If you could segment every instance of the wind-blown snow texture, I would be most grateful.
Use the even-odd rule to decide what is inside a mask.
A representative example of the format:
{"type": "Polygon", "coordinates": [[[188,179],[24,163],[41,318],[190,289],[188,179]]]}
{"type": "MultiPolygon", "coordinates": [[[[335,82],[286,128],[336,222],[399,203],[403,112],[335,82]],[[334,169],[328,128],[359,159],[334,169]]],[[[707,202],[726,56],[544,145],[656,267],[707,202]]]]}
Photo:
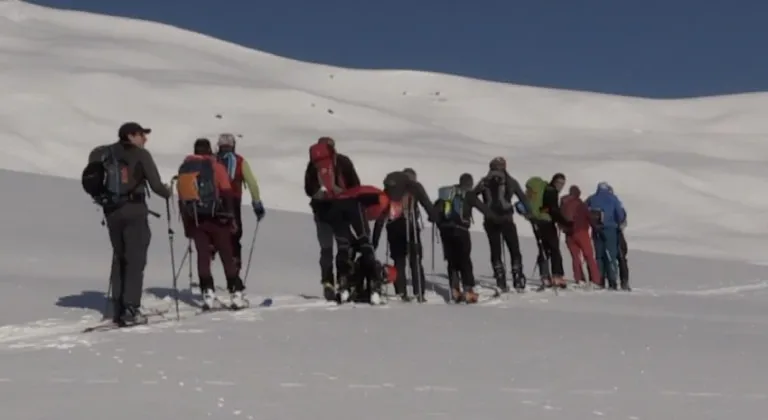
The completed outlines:
{"type": "MultiPolygon", "coordinates": [[[[14,1],[1,1],[0,10],[0,144],[0,186],[4,204],[0,260],[0,404],[7,419],[75,418],[298,419],[470,419],[763,419],[768,408],[768,379],[760,367],[768,351],[765,270],[749,262],[762,260],[761,245],[768,226],[761,216],[767,209],[765,172],[766,94],[679,101],[656,101],[511,86],[427,73],[354,71],[291,61],[158,24],[42,8],[14,1]],[[588,193],[599,180],[610,180],[630,211],[630,261],[635,292],[631,294],[586,293],[534,294],[473,307],[443,305],[444,279],[431,274],[429,304],[378,308],[337,308],[299,295],[319,293],[314,229],[300,185],[309,142],[327,133],[336,138],[340,149],[352,156],[364,181],[377,184],[389,170],[413,165],[431,193],[466,170],[479,176],[492,155],[507,156],[512,174],[520,178],[562,171],[588,193]],[[167,178],[196,137],[230,131],[244,135],[238,147],[257,171],[269,212],[260,229],[248,286],[252,297],[274,296],[274,308],[189,318],[194,309],[182,302],[184,320],[119,332],[82,335],[77,332],[101,316],[110,252],[99,215],[75,181],[92,146],[114,140],[116,127],[125,119],[137,120],[154,128],[149,145],[167,178]]],[[[151,220],[154,238],[146,274],[146,306],[168,307],[171,282],[166,220],[151,220]]],[[[485,237],[476,233],[473,255],[478,276],[487,282],[490,271],[485,237]]],[[[533,269],[533,242],[523,240],[526,271],[533,269]]],[[[173,241],[178,261],[187,243],[180,233],[173,241]]],[[[153,198],[150,206],[162,212],[164,204],[153,198]]],[[[437,249],[436,272],[445,271],[437,249]]],[[[248,216],[245,230],[252,232],[255,221],[248,216]]],[[[187,287],[186,268],[179,285],[187,287]]]]}

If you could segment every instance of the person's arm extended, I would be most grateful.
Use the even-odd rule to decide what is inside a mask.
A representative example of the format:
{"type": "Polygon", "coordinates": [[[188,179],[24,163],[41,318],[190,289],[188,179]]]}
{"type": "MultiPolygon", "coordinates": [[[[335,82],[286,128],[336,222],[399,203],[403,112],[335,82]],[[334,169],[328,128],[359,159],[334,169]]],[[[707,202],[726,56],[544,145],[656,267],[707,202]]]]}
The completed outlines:
{"type": "Polygon", "coordinates": [[[142,167],[146,180],[153,192],[166,199],[171,197],[172,193],[162,182],[158,169],[151,154],[146,149],[140,149],[140,159],[139,163],[142,167]]]}
{"type": "Polygon", "coordinates": [[[244,158],[242,161],[242,170],[243,180],[247,188],[250,192],[251,197],[253,202],[260,202],[260,193],[259,186],[257,180],[252,171],[248,162],[244,158]]]}

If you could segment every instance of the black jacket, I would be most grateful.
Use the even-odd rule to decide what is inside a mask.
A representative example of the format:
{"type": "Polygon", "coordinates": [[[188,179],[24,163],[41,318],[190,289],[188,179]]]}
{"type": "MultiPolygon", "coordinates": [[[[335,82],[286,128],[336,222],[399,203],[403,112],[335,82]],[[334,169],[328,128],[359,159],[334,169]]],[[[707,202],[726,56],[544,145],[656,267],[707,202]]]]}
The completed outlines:
{"type": "Polygon", "coordinates": [[[509,215],[514,213],[514,207],[512,203],[513,197],[515,196],[526,205],[526,208],[531,208],[529,201],[518,181],[505,171],[498,171],[492,170],[480,181],[473,191],[473,195],[480,196],[483,202],[497,215],[509,215]]]}

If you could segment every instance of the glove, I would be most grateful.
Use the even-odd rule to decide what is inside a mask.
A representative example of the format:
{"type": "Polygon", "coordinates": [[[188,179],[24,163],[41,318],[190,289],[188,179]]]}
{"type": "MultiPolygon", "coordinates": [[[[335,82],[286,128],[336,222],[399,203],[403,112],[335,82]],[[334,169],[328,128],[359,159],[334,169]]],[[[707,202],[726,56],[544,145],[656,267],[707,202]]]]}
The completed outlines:
{"type": "Polygon", "coordinates": [[[252,204],[253,209],[258,221],[261,221],[265,215],[265,210],[261,202],[262,201],[253,201],[252,204]]]}

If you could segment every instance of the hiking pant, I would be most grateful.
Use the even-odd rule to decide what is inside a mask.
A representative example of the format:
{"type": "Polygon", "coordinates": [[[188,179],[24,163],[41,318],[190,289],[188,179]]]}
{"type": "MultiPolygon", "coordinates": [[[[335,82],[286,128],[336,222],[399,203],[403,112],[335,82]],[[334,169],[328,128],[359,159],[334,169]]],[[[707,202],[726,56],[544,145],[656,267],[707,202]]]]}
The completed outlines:
{"type": "Polygon", "coordinates": [[[343,289],[349,287],[348,277],[352,273],[356,254],[360,253],[360,264],[367,277],[371,282],[371,291],[380,291],[382,281],[381,276],[376,271],[376,260],[375,251],[370,240],[370,227],[365,217],[362,205],[355,199],[335,200],[329,211],[322,216],[331,224],[334,238],[338,247],[336,257],[337,282],[339,287],[343,289]]]}
{"type": "Polygon", "coordinates": [[[330,223],[320,220],[315,213],[314,218],[317,238],[320,248],[320,258],[319,262],[321,270],[321,283],[328,283],[335,284],[334,271],[334,232],[333,227],[330,223]]]}
{"type": "Polygon", "coordinates": [[[447,252],[446,258],[449,266],[449,278],[452,290],[458,288],[458,277],[465,291],[475,287],[475,281],[471,256],[471,250],[472,246],[470,233],[468,229],[463,227],[443,227],[440,233],[447,252]]]}
{"type": "Polygon", "coordinates": [[[593,246],[588,230],[580,230],[566,236],[566,245],[571,255],[574,280],[578,283],[584,281],[583,264],[582,256],[586,261],[590,280],[595,284],[601,285],[602,281],[600,276],[600,272],[595,258],[593,246]]]}
{"type": "Polygon", "coordinates": [[[387,224],[387,237],[390,253],[397,271],[397,279],[395,283],[396,294],[401,295],[407,295],[406,266],[406,261],[411,273],[411,279],[413,287],[413,295],[422,297],[425,290],[425,283],[424,270],[422,262],[423,249],[420,236],[421,232],[415,220],[401,217],[387,224]],[[408,225],[410,221],[411,226],[408,225]]]}
{"type": "Polygon", "coordinates": [[[233,198],[233,205],[234,209],[233,213],[236,224],[236,231],[231,236],[232,250],[238,272],[242,266],[242,242],[241,242],[243,234],[242,217],[242,201],[240,197],[233,198]]]}
{"type": "Polygon", "coordinates": [[[618,228],[604,228],[600,229],[595,229],[592,236],[594,243],[596,256],[601,276],[601,278],[608,280],[609,287],[616,288],[616,266],[619,254],[618,233],[618,228]]]}
{"type": "Polygon", "coordinates": [[[145,203],[127,203],[105,216],[113,252],[110,277],[113,302],[119,306],[115,312],[117,314],[127,307],[140,307],[143,290],[144,271],[146,266],[148,250],[151,240],[151,233],[148,220],[148,209],[145,203]]]}
{"type": "Polygon", "coordinates": [[[218,253],[224,269],[228,292],[244,291],[244,285],[239,277],[237,264],[234,258],[232,247],[232,238],[233,234],[231,223],[224,222],[214,219],[198,220],[198,224],[192,230],[191,235],[197,251],[197,266],[201,291],[214,288],[214,282],[211,270],[212,261],[210,252],[204,252],[212,248],[218,253]]]}
{"type": "Polygon", "coordinates": [[[515,223],[512,220],[501,223],[493,223],[486,221],[483,225],[488,238],[490,250],[492,267],[497,283],[499,287],[506,286],[506,268],[503,262],[503,249],[502,240],[506,245],[511,257],[512,272],[519,276],[522,272],[522,259],[518,235],[515,223]]]}
{"type": "Polygon", "coordinates": [[[538,222],[534,231],[539,247],[539,253],[537,257],[537,262],[541,278],[558,277],[562,278],[564,275],[562,256],[559,245],[559,238],[557,228],[553,222],[538,222]],[[549,259],[549,264],[546,263],[549,259]]]}
{"type": "Polygon", "coordinates": [[[620,228],[618,231],[619,245],[619,254],[618,258],[619,272],[619,277],[621,281],[622,285],[629,285],[629,275],[627,257],[628,250],[628,246],[623,232],[620,228]]]}

